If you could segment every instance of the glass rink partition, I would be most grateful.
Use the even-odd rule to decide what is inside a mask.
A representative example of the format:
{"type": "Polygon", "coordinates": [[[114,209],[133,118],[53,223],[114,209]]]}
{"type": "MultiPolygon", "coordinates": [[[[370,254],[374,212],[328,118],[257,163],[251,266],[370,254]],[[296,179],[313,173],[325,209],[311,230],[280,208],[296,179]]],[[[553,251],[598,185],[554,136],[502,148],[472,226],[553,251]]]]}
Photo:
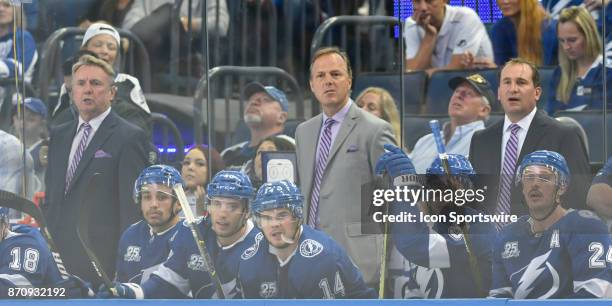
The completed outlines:
{"type": "MultiPolygon", "coordinates": [[[[537,41],[524,34],[532,17],[505,17],[502,1],[302,0],[0,0],[0,207],[8,207],[9,229],[43,226],[36,243],[48,253],[46,267],[57,270],[58,279],[42,284],[30,278],[43,263],[9,245],[12,233],[0,232],[0,287],[13,292],[0,298],[0,305],[18,303],[13,299],[34,298],[26,303],[52,305],[59,297],[33,293],[52,290],[79,265],[86,265],[94,280],[85,278],[95,295],[104,279],[95,272],[103,270],[110,282],[115,281],[118,260],[146,256],[145,246],[119,251],[119,239],[130,224],[143,219],[140,191],[134,193],[136,178],[144,168],[157,163],[173,167],[182,174],[189,206],[208,228],[203,237],[215,237],[206,189],[215,175],[224,169],[244,171],[254,187],[286,178],[302,190],[302,227],[318,227],[313,237],[302,235],[287,266],[296,265],[286,278],[273,280],[273,288],[260,284],[259,298],[272,297],[280,300],[247,299],[231,302],[267,306],[297,298],[297,304],[344,303],[317,299],[350,297],[345,274],[353,275],[381,301],[358,300],[349,303],[364,304],[427,303],[472,304],[609,304],[612,298],[612,254],[610,247],[611,212],[612,100],[608,91],[611,63],[608,7],[578,0],[568,3],[586,8],[593,19],[590,37],[575,22],[563,20],[562,1],[534,1],[532,10],[544,13],[537,41]],[[535,251],[533,260],[518,259],[531,250],[513,236],[503,243],[495,221],[486,218],[473,221],[481,231],[464,237],[465,226],[445,222],[449,211],[470,215],[473,208],[493,217],[501,197],[507,196],[510,207],[503,213],[524,224],[525,237],[540,237],[529,231],[529,192],[523,192],[523,177],[515,176],[523,157],[540,149],[561,151],[571,171],[561,204],[577,223],[553,231],[550,246],[535,251]],[[512,175],[503,173],[505,147],[510,135],[505,111],[525,107],[539,97],[526,129],[518,134],[517,146],[533,150],[516,152],[512,175]],[[538,58],[539,88],[530,87],[525,63],[518,79],[502,79],[502,66],[492,57],[512,52],[538,58]],[[440,153],[464,155],[475,172],[448,184],[443,161],[437,181],[427,170],[440,153]],[[393,151],[382,143],[392,143],[408,154],[418,175],[374,173],[379,156],[393,151]],[[73,77],[84,50],[114,70],[107,86],[73,77]],[[328,256],[346,256],[337,278],[300,277],[324,262],[295,260],[315,258],[321,252],[328,256]],[[122,128],[111,131],[102,121],[93,124],[93,136],[81,145],[83,115],[92,108],[123,123],[122,128]],[[329,160],[319,164],[328,112],[335,96],[339,99],[341,124],[330,129],[329,160]],[[486,299],[494,288],[491,270],[496,260],[510,271],[504,292],[517,297],[486,299]],[[310,61],[318,50],[336,46],[346,57],[333,53],[340,72],[320,68],[310,61]],[[466,46],[474,36],[488,41],[490,60],[466,46]],[[437,121],[440,135],[446,152],[441,152],[432,133],[432,121],[437,121]],[[75,246],[84,254],[80,262],[73,260],[68,247],[75,246]],[[542,43],[538,52],[524,51],[519,44],[542,43]],[[433,202],[453,203],[451,210],[432,209],[433,202]],[[605,272],[573,279],[574,274],[590,269],[605,272]],[[608,232],[603,234],[585,225],[601,222],[608,232]],[[595,235],[601,240],[574,242],[574,238],[595,235]],[[571,296],[582,289],[602,297],[571,296]],[[411,69],[420,55],[423,68],[411,69]],[[299,292],[308,286],[321,295],[299,292]],[[534,297],[555,298],[547,301],[525,301],[534,297]],[[496,47],[503,38],[513,47],[496,47]],[[89,32],[90,25],[100,23],[98,32],[89,32]],[[463,41],[452,38],[470,32],[463,41]],[[417,44],[431,43],[429,51],[417,44]],[[109,102],[112,116],[104,113],[109,102]],[[547,257],[562,249],[558,258],[547,257]],[[581,260],[585,267],[572,266],[581,260]]],[[[135,301],[82,296],[61,303],[107,304],[165,303],[174,296],[135,301]]],[[[205,242],[220,269],[252,264],[237,256],[234,261],[217,259],[216,243],[205,242]]],[[[147,280],[169,256],[170,239],[158,261],[136,274],[147,280]]],[[[226,296],[237,298],[246,293],[239,275],[234,275],[233,289],[222,283],[226,296]]],[[[554,199],[561,188],[560,171],[549,163],[556,185],[554,199]]],[[[204,297],[186,289],[180,304],[199,303],[186,297],[204,297]]],[[[262,233],[253,251],[270,246],[262,233]]],[[[525,9],[531,0],[520,0],[514,6],[525,9]]],[[[172,270],[177,279],[188,282],[189,277],[172,270]]],[[[259,228],[252,211],[247,223],[259,228]]],[[[284,270],[260,262],[262,269],[284,270]]],[[[199,271],[208,278],[206,262],[199,271]]],[[[228,301],[212,300],[204,303],[223,304],[228,301]]]]}

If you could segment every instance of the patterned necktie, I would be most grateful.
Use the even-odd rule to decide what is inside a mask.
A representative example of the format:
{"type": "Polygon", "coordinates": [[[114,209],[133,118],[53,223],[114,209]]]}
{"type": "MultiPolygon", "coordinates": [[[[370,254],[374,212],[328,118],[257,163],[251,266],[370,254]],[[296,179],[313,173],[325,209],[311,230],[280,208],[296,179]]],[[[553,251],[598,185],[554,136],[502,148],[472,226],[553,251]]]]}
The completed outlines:
{"type": "Polygon", "coordinates": [[[314,228],[318,228],[319,223],[318,220],[318,209],[320,186],[326,166],[329,153],[331,146],[331,128],[336,121],[331,118],[327,118],[324,124],[324,129],[320,140],[316,158],[316,163],[314,180],[311,195],[311,200],[308,219],[308,224],[314,228]]]}
{"type": "MultiPolygon", "coordinates": [[[[515,171],[518,154],[518,138],[517,134],[521,127],[515,123],[510,125],[511,134],[509,139],[506,144],[502,171],[500,177],[500,183],[498,199],[498,205],[496,209],[496,214],[506,213],[506,215],[510,214],[511,196],[511,189],[514,178],[515,171]]],[[[501,222],[496,224],[498,231],[507,223],[501,222]]]]}
{"type": "Polygon", "coordinates": [[[70,163],[66,177],[65,194],[67,194],[70,183],[74,175],[80,160],[85,150],[91,129],[92,129],[89,123],[85,122],[78,128],[83,131],[82,136],[76,150],[74,155],[70,163]]]}

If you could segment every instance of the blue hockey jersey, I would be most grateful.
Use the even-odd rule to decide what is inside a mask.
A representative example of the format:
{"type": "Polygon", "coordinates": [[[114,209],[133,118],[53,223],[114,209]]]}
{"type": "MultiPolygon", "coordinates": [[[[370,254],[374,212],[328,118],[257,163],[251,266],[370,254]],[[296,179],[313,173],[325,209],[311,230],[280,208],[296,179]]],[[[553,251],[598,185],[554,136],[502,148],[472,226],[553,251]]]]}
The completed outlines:
{"type": "Polygon", "coordinates": [[[546,103],[546,111],[551,117],[556,111],[567,110],[581,110],[585,109],[596,110],[602,110],[604,101],[608,104],[608,108],[612,108],[612,96],[603,97],[603,74],[605,71],[607,78],[607,84],[608,88],[612,87],[612,60],[606,59],[606,67],[604,67],[603,61],[603,57],[600,55],[590,68],[584,77],[579,77],[572,90],[570,98],[567,104],[562,103],[556,99],[556,89],[559,85],[561,74],[561,68],[557,67],[553,73],[553,77],[549,87],[552,91],[546,103]]]}
{"type": "Polygon", "coordinates": [[[13,226],[12,231],[0,244],[0,298],[8,298],[8,288],[27,287],[38,287],[51,288],[62,279],[51,253],[44,239],[37,228],[23,225],[13,226]]]}
{"type": "Polygon", "coordinates": [[[325,233],[315,230],[308,226],[302,225],[298,248],[283,264],[274,253],[275,249],[268,244],[262,234],[260,239],[242,254],[238,274],[238,282],[245,298],[282,298],[317,299],[348,298],[376,298],[377,294],[374,290],[366,286],[361,273],[353,263],[341,246],[325,233]]]}
{"type": "MultiPolygon", "coordinates": [[[[396,290],[402,290],[393,294],[397,297],[414,298],[467,298],[480,296],[471,268],[464,238],[460,227],[449,223],[436,223],[431,226],[417,218],[412,222],[391,223],[391,231],[393,240],[398,252],[404,257],[406,262],[400,261],[396,253],[393,257],[395,262],[391,265],[394,269],[393,274],[396,282],[401,281],[395,285],[396,290]],[[403,271],[398,271],[399,266],[403,271]]],[[[478,264],[478,270],[483,290],[488,291],[491,281],[490,269],[492,253],[491,244],[494,240],[495,230],[493,224],[486,222],[475,222],[468,225],[472,250],[478,264]]],[[[401,211],[419,215],[419,207],[407,204],[391,204],[391,214],[397,214],[401,211]]],[[[477,211],[466,207],[466,214],[476,215],[477,211]]]]}
{"type": "Polygon", "coordinates": [[[612,279],[612,251],[610,247],[611,238],[605,225],[594,213],[586,210],[570,210],[568,213],[544,232],[532,234],[530,217],[524,216],[517,222],[506,226],[500,233],[494,246],[493,269],[493,282],[490,297],[505,297],[521,299],[542,298],[582,298],[603,297],[612,279]]]}
{"type": "MultiPolygon", "coordinates": [[[[142,286],[145,298],[215,298],[215,288],[211,281],[207,266],[199,252],[190,228],[185,223],[180,223],[176,234],[170,241],[171,250],[167,259],[151,276],[142,286]]],[[[216,234],[212,229],[209,218],[200,218],[198,226],[202,234],[209,253],[213,261],[218,276],[221,282],[226,298],[240,297],[236,284],[236,280],[239,258],[245,249],[253,245],[258,237],[259,231],[250,220],[247,221],[245,234],[232,245],[222,247],[218,244],[216,234]]]]}
{"type": "Polygon", "coordinates": [[[142,220],[130,226],[123,234],[119,242],[117,257],[115,281],[122,282],[141,283],[147,280],[152,272],[156,270],[162,262],[166,260],[170,251],[170,245],[169,241],[175,234],[180,222],[161,233],[153,233],[146,221],[142,220]]]}
{"type": "Polygon", "coordinates": [[[29,32],[26,31],[16,30],[16,37],[17,41],[15,50],[13,45],[14,36],[12,31],[1,37],[0,38],[0,78],[14,77],[16,68],[19,73],[17,74],[20,78],[22,71],[25,71],[24,77],[26,82],[31,82],[38,57],[35,40],[29,32]],[[22,39],[24,43],[24,48],[22,51],[22,39]],[[22,59],[22,52],[24,56],[22,59]]]}

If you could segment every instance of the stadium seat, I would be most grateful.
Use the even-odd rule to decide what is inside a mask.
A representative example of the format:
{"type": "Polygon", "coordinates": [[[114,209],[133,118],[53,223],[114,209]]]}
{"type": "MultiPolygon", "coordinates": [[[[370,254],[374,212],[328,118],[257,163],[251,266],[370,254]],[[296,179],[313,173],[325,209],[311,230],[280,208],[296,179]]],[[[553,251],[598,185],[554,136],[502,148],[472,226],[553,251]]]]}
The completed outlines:
{"type": "Polygon", "coordinates": [[[574,119],[570,117],[560,116],[561,117],[556,117],[556,120],[568,126],[569,126],[576,131],[576,132],[580,137],[585,145],[587,152],[587,157],[588,155],[590,150],[589,149],[589,144],[588,137],[585,131],[579,122],[574,119]]]}
{"type": "Polygon", "coordinates": [[[403,135],[404,147],[412,150],[418,139],[427,134],[432,133],[429,125],[429,121],[435,119],[439,120],[441,125],[442,125],[450,119],[447,115],[414,115],[406,114],[403,116],[404,124],[403,131],[403,135]]]}
{"type": "Polygon", "coordinates": [[[552,89],[550,85],[555,67],[553,66],[545,66],[538,68],[540,75],[540,80],[542,88],[542,94],[539,100],[539,104],[540,108],[544,108],[548,99],[550,95],[555,95],[554,89],[552,89]]]}
{"type": "MultiPolygon", "coordinates": [[[[603,118],[603,111],[580,111],[578,112],[564,111],[556,112],[554,117],[569,117],[575,119],[582,127],[587,135],[588,141],[590,161],[592,163],[603,163],[607,158],[604,154],[604,148],[603,143],[604,139],[603,118]]],[[[609,156],[612,152],[612,141],[610,141],[610,135],[612,135],[612,111],[609,111],[606,116],[607,134],[608,139],[607,148],[607,153],[609,156]]]]}
{"type": "MultiPolygon", "coordinates": [[[[490,84],[494,92],[496,94],[498,85],[497,69],[481,69],[477,70],[440,70],[433,73],[430,78],[428,84],[426,98],[426,114],[447,114],[448,104],[453,92],[448,85],[449,80],[458,76],[467,76],[474,73],[480,73],[490,84]]],[[[489,101],[492,105],[492,111],[498,111],[501,109],[497,101],[489,101]]]]}
{"type": "MultiPolygon", "coordinates": [[[[359,94],[365,89],[372,86],[384,88],[390,93],[395,101],[399,111],[399,103],[401,94],[400,85],[400,77],[399,73],[361,73],[356,76],[354,81],[352,93],[353,99],[356,99],[359,94]]],[[[424,101],[425,93],[427,82],[427,74],[423,71],[415,71],[404,74],[404,114],[418,114],[424,101]]]]}

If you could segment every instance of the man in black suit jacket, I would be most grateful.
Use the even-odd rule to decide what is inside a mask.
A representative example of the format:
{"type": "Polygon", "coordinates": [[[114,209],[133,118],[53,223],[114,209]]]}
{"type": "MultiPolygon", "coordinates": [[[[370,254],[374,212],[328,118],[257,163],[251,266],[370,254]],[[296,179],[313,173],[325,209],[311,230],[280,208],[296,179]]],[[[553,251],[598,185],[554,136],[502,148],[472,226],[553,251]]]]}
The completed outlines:
{"type": "MultiPolygon", "coordinates": [[[[522,59],[513,59],[506,63],[501,71],[498,95],[506,115],[504,120],[474,134],[471,143],[469,157],[474,169],[480,176],[481,181],[480,185],[487,184],[486,209],[491,213],[495,213],[499,201],[498,197],[500,177],[502,171],[503,155],[511,133],[509,128],[511,124],[518,124],[521,128],[518,132],[518,156],[515,166],[522,160],[525,155],[537,150],[549,150],[558,152],[566,158],[571,172],[571,184],[563,202],[569,207],[578,208],[585,208],[586,194],[590,177],[590,169],[585,145],[576,132],[572,129],[547,116],[544,112],[537,110],[536,105],[541,95],[541,91],[539,74],[534,64],[522,59]]],[[[510,203],[511,213],[520,215],[527,214],[527,207],[521,204],[523,197],[512,181],[510,203]]]]}
{"type": "Polygon", "coordinates": [[[120,235],[128,226],[140,219],[139,210],[132,200],[132,192],[135,180],[139,174],[148,164],[147,158],[150,147],[144,131],[122,119],[111,110],[111,102],[115,93],[113,82],[114,73],[109,65],[99,59],[85,55],[73,68],[72,92],[74,101],[79,113],[79,119],[59,125],[52,130],[50,140],[48,155],[49,164],[45,179],[46,187],[46,200],[43,208],[49,227],[69,272],[91,282],[96,286],[101,282],[80,243],[76,232],[77,214],[83,198],[96,202],[89,226],[89,237],[94,243],[93,250],[101,262],[107,274],[112,277],[114,273],[117,246],[120,235]],[[96,193],[84,196],[85,189],[94,173],[99,173],[102,177],[96,193]]]}

